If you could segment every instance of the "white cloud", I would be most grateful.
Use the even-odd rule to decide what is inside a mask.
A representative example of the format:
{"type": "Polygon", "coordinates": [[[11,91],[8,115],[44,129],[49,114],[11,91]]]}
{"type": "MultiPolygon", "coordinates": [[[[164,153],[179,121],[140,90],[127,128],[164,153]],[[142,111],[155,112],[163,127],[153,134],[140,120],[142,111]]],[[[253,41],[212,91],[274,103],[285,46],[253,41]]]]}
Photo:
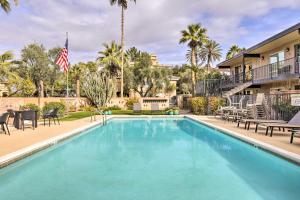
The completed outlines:
{"type": "MultiPolygon", "coordinates": [[[[240,23],[245,17],[256,19],[269,13],[275,8],[288,9],[299,9],[299,0],[225,0],[212,0],[208,1],[198,0],[138,0],[136,5],[132,2],[129,3],[129,8],[126,12],[125,20],[126,38],[126,47],[137,46],[138,48],[158,54],[159,58],[165,63],[184,63],[186,47],[178,44],[181,30],[191,23],[201,22],[209,31],[209,35],[220,43],[225,47],[238,41],[242,37],[249,34],[249,29],[240,23]]],[[[104,42],[115,40],[119,41],[120,35],[120,10],[117,6],[111,7],[108,0],[54,0],[41,2],[40,0],[29,0],[21,2],[21,5],[8,15],[0,14],[1,19],[0,23],[1,29],[0,40],[0,51],[13,47],[20,49],[26,44],[35,41],[43,43],[48,48],[64,44],[64,35],[67,30],[70,35],[70,45],[73,62],[91,60],[96,59],[96,54],[104,42]]],[[[283,19],[281,23],[286,23],[283,19]]]]}

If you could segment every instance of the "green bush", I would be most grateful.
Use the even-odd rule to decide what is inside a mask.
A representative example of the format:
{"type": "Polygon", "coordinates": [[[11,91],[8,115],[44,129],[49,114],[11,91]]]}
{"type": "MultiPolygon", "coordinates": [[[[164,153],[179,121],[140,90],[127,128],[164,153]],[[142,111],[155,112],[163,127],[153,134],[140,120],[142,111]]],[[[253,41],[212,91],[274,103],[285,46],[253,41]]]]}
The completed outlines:
{"type": "Polygon", "coordinates": [[[66,105],[64,103],[60,102],[48,102],[50,103],[46,103],[43,108],[43,113],[45,113],[53,109],[58,108],[59,110],[58,112],[60,116],[63,116],[65,113],[66,109],[66,105]]]}
{"type": "Polygon", "coordinates": [[[107,106],[106,110],[112,110],[110,111],[117,110],[123,110],[121,108],[115,105],[116,106],[108,107],[107,106]]]}
{"type": "Polygon", "coordinates": [[[86,112],[95,112],[96,110],[96,108],[92,106],[88,105],[85,106],[81,109],[86,112]]]}
{"type": "Polygon", "coordinates": [[[139,99],[135,98],[130,98],[126,101],[126,105],[127,109],[132,110],[133,110],[133,106],[135,103],[139,103],[139,99]]]}
{"type": "Polygon", "coordinates": [[[203,115],[206,113],[207,107],[207,101],[205,97],[193,97],[195,98],[191,98],[189,101],[191,109],[191,110],[194,114],[198,114],[203,115]]]}
{"type": "Polygon", "coordinates": [[[211,113],[211,114],[215,114],[218,109],[220,106],[224,106],[225,104],[225,99],[220,97],[210,97],[209,100],[209,106],[211,113]]]}
{"type": "Polygon", "coordinates": [[[281,119],[287,121],[291,120],[296,113],[300,110],[300,107],[296,106],[292,106],[290,102],[280,102],[278,103],[273,105],[273,109],[277,112],[281,119]]]}
{"type": "Polygon", "coordinates": [[[22,106],[20,106],[20,110],[31,110],[38,111],[38,114],[41,110],[38,105],[31,103],[27,104],[26,104],[22,106]]]}

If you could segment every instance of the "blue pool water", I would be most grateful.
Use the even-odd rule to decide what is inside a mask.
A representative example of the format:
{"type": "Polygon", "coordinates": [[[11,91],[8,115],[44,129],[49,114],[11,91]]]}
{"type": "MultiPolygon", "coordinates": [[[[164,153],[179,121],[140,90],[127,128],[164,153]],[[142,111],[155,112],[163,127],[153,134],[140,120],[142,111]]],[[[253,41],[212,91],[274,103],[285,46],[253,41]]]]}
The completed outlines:
{"type": "Polygon", "coordinates": [[[93,129],[64,143],[33,156],[4,169],[0,170],[0,199],[7,200],[107,200],[216,200],[239,200],[282,199],[287,200],[300,199],[300,167],[286,161],[205,126],[187,119],[148,119],[132,120],[116,119],[109,122],[106,126],[93,129]]]}

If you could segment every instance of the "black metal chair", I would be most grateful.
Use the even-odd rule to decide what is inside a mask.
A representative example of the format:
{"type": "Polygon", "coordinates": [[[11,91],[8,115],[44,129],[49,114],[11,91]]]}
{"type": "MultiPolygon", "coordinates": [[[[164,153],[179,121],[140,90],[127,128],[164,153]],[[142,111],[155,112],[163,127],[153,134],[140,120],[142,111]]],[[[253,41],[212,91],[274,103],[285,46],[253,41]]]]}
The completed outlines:
{"type": "MultiPolygon", "coordinates": [[[[8,109],[7,112],[9,113],[9,117],[7,122],[9,125],[9,121],[12,117],[13,120],[15,120],[15,113],[13,109],[8,109]]],[[[14,121],[13,122],[14,124],[14,121]]]]}
{"type": "Polygon", "coordinates": [[[9,113],[5,113],[1,116],[0,117],[0,124],[2,127],[2,129],[5,133],[6,135],[7,131],[9,136],[10,134],[10,132],[8,128],[7,122],[9,117],[9,113]]]}
{"type": "Polygon", "coordinates": [[[28,110],[30,111],[23,111],[21,115],[21,119],[23,131],[24,131],[25,125],[24,121],[25,122],[26,121],[30,121],[32,122],[32,126],[33,130],[35,129],[36,125],[36,111],[32,110],[28,110]]]}
{"type": "Polygon", "coordinates": [[[50,110],[43,115],[44,122],[44,126],[46,125],[45,123],[47,118],[49,121],[49,127],[51,123],[51,119],[53,119],[55,125],[56,124],[55,120],[55,118],[60,126],[59,116],[58,113],[59,109],[57,108],[50,110]]]}

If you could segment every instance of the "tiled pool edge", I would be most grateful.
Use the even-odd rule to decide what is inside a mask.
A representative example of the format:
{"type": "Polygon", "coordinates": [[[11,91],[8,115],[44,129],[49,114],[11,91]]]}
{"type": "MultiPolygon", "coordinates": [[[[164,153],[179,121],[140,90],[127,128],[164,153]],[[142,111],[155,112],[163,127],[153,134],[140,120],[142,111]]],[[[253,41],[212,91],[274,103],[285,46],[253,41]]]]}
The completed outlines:
{"type": "MultiPolygon", "coordinates": [[[[85,131],[102,124],[102,121],[97,121],[79,128],[66,132],[62,134],[46,140],[29,146],[14,152],[1,157],[0,158],[0,169],[1,169],[10,165],[14,163],[32,155],[46,149],[50,147],[82,133],[85,131]]],[[[107,120],[109,120],[113,118],[114,117],[108,117],[107,120]]]]}
{"type": "Polygon", "coordinates": [[[218,126],[208,122],[205,122],[199,119],[196,116],[186,115],[184,117],[192,120],[198,123],[204,124],[205,125],[216,130],[245,142],[249,144],[259,148],[273,154],[283,158],[294,163],[298,165],[300,165],[300,155],[297,154],[277,147],[257,140],[235,132],[218,126]]]}

